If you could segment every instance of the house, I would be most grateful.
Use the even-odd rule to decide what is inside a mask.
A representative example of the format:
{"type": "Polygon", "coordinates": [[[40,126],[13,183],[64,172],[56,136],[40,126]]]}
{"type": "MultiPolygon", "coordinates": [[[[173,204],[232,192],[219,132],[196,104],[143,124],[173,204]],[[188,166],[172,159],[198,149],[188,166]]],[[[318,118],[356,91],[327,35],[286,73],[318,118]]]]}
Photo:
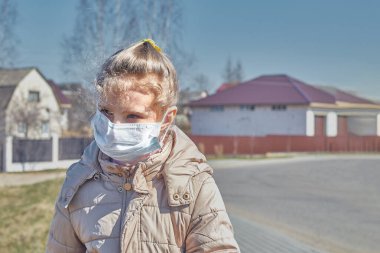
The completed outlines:
{"type": "Polygon", "coordinates": [[[181,129],[187,133],[190,133],[190,125],[191,111],[189,105],[192,100],[194,100],[202,98],[207,97],[207,91],[203,90],[191,90],[188,88],[185,89],[180,91],[179,96],[179,100],[177,104],[178,110],[176,118],[176,125],[181,128],[181,129]]]}
{"type": "Polygon", "coordinates": [[[67,126],[67,111],[70,107],[70,103],[59,90],[59,88],[52,82],[49,83],[37,68],[33,67],[21,68],[8,69],[0,68],[0,140],[3,140],[5,136],[13,136],[23,138],[39,139],[44,138],[49,138],[54,134],[60,136],[67,126]]]}
{"type": "Polygon", "coordinates": [[[62,135],[64,135],[64,133],[69,127],[69,114],[71,107],[72,109],[72,104],[69,99],[63,92],[59,86],[52,80],[48,80],[48,83],[53,91],[55,98],[58,102],[61,114],[60,121],[61,129],[63,130],[62,135]]]}
{"type": "Polygon", "coordinates": [[[60,89],[65,96],[71,101],[71,108],[68,114],[68,130],[65,134],[66,136],[77,137],[88,137],[92,136],[92,130],[90,120],[96,108],[95,96],[93,93],[93,91],[79,83],[63,83],[59,85],[60,89]]]}
{"type": "Polygon", "coordinates": [[[191,123],[192,135],[197,136],[266,136],[270,135],[283,136],[324,136],[328,137],[347,136],[380,136],[380,104],[338,89],[315,86],[310,85],[287,75],[264,75],[235,86],[224,89],[210,96],[194,101],[190,104],[192,112],[191,123]]]}
{"type": "Polygon", "coordinates": [[[185,89],[180,91],[179,94],[179,100],[177,104],[179,112],[180,113],[189,116],[190,112],[190,107],[189,109],[190,102],[196,100],[207,97],[208,95],[207,91],[203,90],[191,90],[188,88],[185,89]]]}

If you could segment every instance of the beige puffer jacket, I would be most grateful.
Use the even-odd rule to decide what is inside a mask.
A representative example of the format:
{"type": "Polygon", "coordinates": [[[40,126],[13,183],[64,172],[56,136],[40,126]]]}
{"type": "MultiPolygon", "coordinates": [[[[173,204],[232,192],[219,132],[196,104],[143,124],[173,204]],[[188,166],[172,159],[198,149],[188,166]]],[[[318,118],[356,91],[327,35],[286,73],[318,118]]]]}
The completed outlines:
{"type": "Polygon", "coordinates": [[[205,157],[199,152],[193,142],[181,131],[174,126],[170,133],[171,138],[160,153],[154,155],[146,161],[138,163],[131,171],[118,167],[105,159],[94,142],[87,147],[81,160],[71,166],[67,172],[67,176],[57,200],[55,213],[51,226],[46,251],[50,253],[72,253],[87,252],[92,253],[145,252],[240,252],[234,237],[232,227],[224,206],[223,200],[212,176],[212,170],[205,161],[205,157]]]}

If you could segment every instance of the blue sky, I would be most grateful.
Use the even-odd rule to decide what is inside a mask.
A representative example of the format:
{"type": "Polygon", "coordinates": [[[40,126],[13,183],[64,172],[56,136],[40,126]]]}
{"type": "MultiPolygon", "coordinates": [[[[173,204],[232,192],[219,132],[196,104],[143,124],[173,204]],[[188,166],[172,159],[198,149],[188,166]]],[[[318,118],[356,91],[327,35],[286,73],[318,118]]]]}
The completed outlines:
{"type": "MultiPolygon", "coordinates": [[[[233,61],[241,60],[244,71],[244,79],[248,80],[263,74],[287,74],[311,84],[329,85],[357,92],[362,95],[380,100],[380,1],[364,0],[360,1],[348,0],[319,0],[255,1],[191,0],[184,3],[184,22],[183,45],[185,49],[193,53],[196,58],[194,73],[204,73],[210,78],[212,91],[222,83],[222,73],[229,56],[233,61]]],[[[37,0],[32,1],[18,0],[19,18],[17,30],[20,41],[18,66],[37,66],[48,77],[60,82],[67,80],[60,71],[62,52],[60,42],[64,34],[70,34],[74,25],[76,0],[57,1],[37,0]]]]}

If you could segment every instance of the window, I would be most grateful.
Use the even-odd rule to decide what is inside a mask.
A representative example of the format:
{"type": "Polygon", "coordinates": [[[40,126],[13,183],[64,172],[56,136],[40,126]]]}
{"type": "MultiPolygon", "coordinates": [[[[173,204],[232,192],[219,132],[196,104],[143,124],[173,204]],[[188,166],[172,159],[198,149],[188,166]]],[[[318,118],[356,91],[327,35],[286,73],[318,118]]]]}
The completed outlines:
{"type": "Polygon", "coordinates": [[[211,111],[216,112],[220,112],[224,111],[224,106],[220,105],[216,105],[218,106],[211,106],[210,109],[211,111]]]}
{"type": "Polygon", "coordinates": [[[17,130],[19,134],[20,133],[25,134],[26,132],[26,124],[23,122],[19,122],[17,126],[17,130]]]}
{"type": "Polygon", "coordinates": [[[29,91],[28,100],[28,102],[39,102],[40,100],[40,95],[38,91],[29,91]]]}
{"type": "Polygon", "coordinates": [[[243,111],[254,111],[255,109],[255,105],[240,105],[240,110],[243,111]]]}
{"type": "Polygon", "coordinates": [[[42,134],[48,134],[50,129],[49,124],[49,122],[48,121],[44,121],[43,123],[42,121],[41,130],[42,134]]]}
{"type": "Polygon", "coordinates": [[[275,111],[283,111],[287,110],[287,106],[285,105],[272,105],[272,110],[275,111]]]}

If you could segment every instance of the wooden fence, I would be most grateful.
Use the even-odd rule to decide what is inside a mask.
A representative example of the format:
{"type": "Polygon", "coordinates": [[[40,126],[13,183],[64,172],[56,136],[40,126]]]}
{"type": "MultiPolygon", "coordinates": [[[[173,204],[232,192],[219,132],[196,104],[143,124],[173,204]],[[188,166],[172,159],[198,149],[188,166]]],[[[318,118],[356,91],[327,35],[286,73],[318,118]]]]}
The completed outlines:
{"type": "Polygon", "coordinates": [[[257,154],[264,154],[270,152],[380,152],[380,137],[376,136],[361,136],[323,137],[290,136],[279,136],[273,135],[261,137],[247,136],[202,136],[192,135],[190,137],[197,145],[201,151],[208,155],[235,155],[246,154],[250,155],[257,154]]]}

